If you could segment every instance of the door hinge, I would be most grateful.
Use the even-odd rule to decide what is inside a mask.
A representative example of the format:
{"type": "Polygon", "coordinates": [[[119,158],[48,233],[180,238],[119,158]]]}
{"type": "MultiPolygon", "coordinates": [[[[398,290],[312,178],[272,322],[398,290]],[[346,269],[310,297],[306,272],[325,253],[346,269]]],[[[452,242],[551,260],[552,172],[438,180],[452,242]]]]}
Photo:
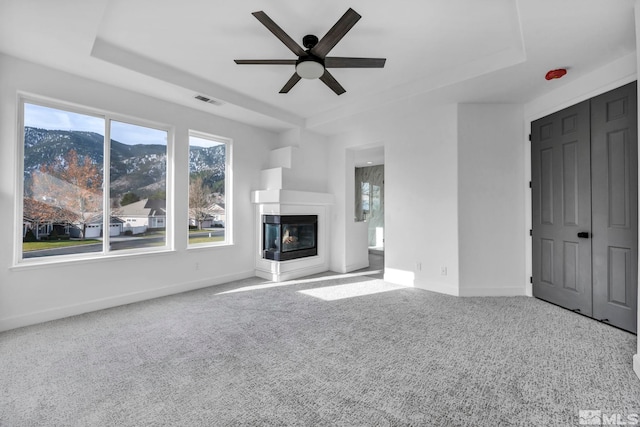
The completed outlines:
{"type": "Polygon", "coordinates": [[[528,136],[528,140],[531,141],[532,139],[532,137],[530,133],[528,136]]]}
{"type": "Polygon", "coordinates": [[[532,229],[530,229],[529,234],[530,236],[534,235],[532,233],[532,229]]]}
{"type": "Polygon", "coordinates": [[[529,188],[532,188],[532,181],[529,181],[529,188]]]}
{"type": "Polygon", "coordinates": [[[534,277],[530,276],[530,283],[533,283],[533,278],[534,277]]]}

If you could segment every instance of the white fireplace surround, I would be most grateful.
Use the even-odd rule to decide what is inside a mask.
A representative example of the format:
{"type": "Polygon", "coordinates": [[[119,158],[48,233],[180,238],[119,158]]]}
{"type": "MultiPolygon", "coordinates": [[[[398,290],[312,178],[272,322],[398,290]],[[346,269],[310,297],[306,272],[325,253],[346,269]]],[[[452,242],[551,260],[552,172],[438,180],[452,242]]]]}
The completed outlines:
{"type": "Polygon", "coordinates": [[[276,189],[255,191],[251,192],[251,199],[256,208],[255,222],[257,231],[255,245],[255,272],[256,276],[276,282],[286,281],[318,273],[329,271],[329,259],[328,244],[330,211],[334,198],[332,194],[276,189]],[[262,251],[263,234],[262,215],[317,215],[318,219],[317,248],[317,255],[308,257],[285,261],[276,261],[264,259],[262,251]]]}

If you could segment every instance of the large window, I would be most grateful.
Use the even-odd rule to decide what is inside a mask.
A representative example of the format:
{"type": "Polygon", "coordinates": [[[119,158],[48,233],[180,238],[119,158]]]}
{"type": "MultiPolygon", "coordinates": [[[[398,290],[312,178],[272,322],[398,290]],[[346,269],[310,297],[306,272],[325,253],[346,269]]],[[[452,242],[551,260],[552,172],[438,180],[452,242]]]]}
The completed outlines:
{"type": "Polygon", "coordinates": [[[25,101],[22,110],[24,129],[23,149],[22,258],[69,256],[124,250],[148,250],[167,247],[166,231],[167,219],[167,154],[168,130],[115,120],[107,114],[90,113],[25,101]]]}
{"type": "Polygon", "coordinates": [[[230,205],[229,201],[230,163],[230,140],[197,132],[190,132],[189,139],[189,206],[188,210],[189,224],[189,246],[212,245],[230,243],[230,205]]]}
{"type": "Polygon", "coordinates": [[[111,120],[110,135],[111,139],[110,154],[110,198],[111,214],[110,225],[111,235],[110,250],[116,250],[165,246],[166,242],[167,194],[167,131],[111,120]]]}

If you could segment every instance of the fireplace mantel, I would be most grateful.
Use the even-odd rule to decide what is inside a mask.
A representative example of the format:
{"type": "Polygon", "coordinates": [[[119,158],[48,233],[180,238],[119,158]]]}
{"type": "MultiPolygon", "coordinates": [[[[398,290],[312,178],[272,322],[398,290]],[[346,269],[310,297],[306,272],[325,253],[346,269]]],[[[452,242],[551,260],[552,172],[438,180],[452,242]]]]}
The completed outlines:
{"type": "Polygon", "coordinates": [[[313,187],[313,180],[309,180],[308,172],[305,167],[310,161],[299,157],[303,154],[296,145],[305,143],[303,134],[296,130],[284,136],[290,145],[274,149],[270,152],[268,167],[261,171],[261,190],[251,191],[251,200],[255,207],[255,254],[256,276],[279,282],[324,272],[329,270],[329,246],[331,207],[334,203],[334,195],[310,191],[301,191],[307,181],[313,187]],[[308,215],[317,215],[317,255],[280,261],[263,258],[263,232],[262,215],[281,215],[285,216],[308,215]]]}
{"type": "Polygon", "coordinates": [[[257,190],[251,193],[251,199],[256,208],[256,240],[255,245],[256,267],[255,272],[256,276],[277,282],[285,281],[323,272],[329,270],[329,253],[328,248],[330,208],[334,200],[334,196],[330,194],[278,189],[257,190]],[[317,215],[317,255],[303,258],[281,261],[277,261],[264,258],[262,248],[263,234],[262,215],[317,215]]]}
{"type": "Polygon", "coordinates": [[[267,190],[263,190],[253,191],[251,194],[252,203],[257,204],[273,204],[306,205],[332,205],[334,202],[334,198],[333,194],[300,191],[279,189],[271,189],[267,190]]]}

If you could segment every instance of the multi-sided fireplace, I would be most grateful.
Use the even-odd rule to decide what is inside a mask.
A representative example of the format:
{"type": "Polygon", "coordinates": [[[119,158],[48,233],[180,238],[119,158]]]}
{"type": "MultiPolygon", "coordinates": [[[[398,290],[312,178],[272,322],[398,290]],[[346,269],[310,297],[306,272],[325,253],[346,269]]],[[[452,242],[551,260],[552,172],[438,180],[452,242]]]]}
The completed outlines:
{"type": "Polygon", "coordinates": [[[317,247],[318,219],[317,215],[262,215],[263,231],[263,258],[275,261],[284,261],[317,255],[317,247]]]}

